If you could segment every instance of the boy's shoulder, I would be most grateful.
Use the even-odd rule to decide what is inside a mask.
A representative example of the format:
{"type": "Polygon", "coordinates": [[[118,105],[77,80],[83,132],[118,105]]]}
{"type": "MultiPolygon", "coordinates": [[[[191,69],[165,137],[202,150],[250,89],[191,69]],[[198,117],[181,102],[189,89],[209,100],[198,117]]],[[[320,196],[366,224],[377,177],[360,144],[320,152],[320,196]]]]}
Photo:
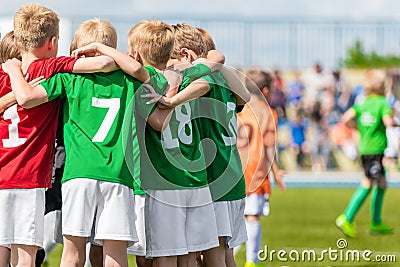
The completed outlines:
{"type": "Polygon", "coordinates": [[[29,66],[27,71],[30,75],[29,79],[33,79],[39,76],[43,76],[47,79],[53,75],[60,72],[72,72],[75,62],[79,59],[71,57],[61,56],[60,57],[48,58],[38,59],[33,61],[29,66]]]}
{"type": "Polygon", "coordinates": [[[0,64],[0,96],[2,96],[6,94],[7,93],[11,92],[11,85],[9,76],[3,70],[0,64]]]}

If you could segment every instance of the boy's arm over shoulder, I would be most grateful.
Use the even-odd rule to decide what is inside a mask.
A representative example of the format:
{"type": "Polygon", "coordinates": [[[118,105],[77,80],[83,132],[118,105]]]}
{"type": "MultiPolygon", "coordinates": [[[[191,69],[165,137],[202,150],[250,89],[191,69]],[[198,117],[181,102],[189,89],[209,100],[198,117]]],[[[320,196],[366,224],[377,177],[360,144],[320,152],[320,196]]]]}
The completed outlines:
{"type": "MultiPolygon", "coordinates": [[[[148,82],[143,84],[137,91],[135,97],[136,113],[146,120],[150,127],[157,131],[163,131],[168,124],[172,114],[173,109],[165,109],[163,110],[157,107],[156,102],[148,103],[147,99],[144,98],[143,95],[148,94],[153,94],[159,96],[165,92],[167,85],[167,80],[161,74],[157,74],[152,76],[148,82]],[[161,81],[156,77],[160,77],[163,79],[161,81]]],[[[173,95],[177,91],[170,90],[169,94],[173,95]]]]}
{"type": "Polygon", "coordinates": [[[245,85],[246,77],[245,75],[236,69],[229,67],[228,67],[224,65],[220,70],[220,71],[227,82],[229,88],[235,96],[237,101],[237,105],[239,106],[243,106],[245,104],[250,101],[250,93],[246,87],[245,85]]]}
{"type": "Polygon", "coordinates": [[[205,65],[210,68],[212,72],[219,70],[220,70],[225,62],[225,57],[220,51],[216,50],[210,50],[207,55],[207,57],[206,59],[202,58],[200,58],[194,61],[193,64],[201,64],[205,65]]]}
{"type": "Polygon", "coordinates": [[[24,77],[20,68],[20,62],[15,59],[3,63],[3,70],[9,75],[12,89],[15,95],[16,100],[19,105],[25,108],[30,108],[39,105],[48,101],[48,96],[46,91],[40,84],[34,88],[26,81],[24,77]]]}
{"type": "Polygon", "coordinates": [[[170,98],[170,107],[174,107],[183,103],[186,102],[196,99],[206,94],[210,89],[210,85],[208,80],[203,78],[199,79],[198,79],[193,82],[186,88],[170,98]]]}
{"type": "Polygon", "coordinates": [[[105,56],[96,56],[94,57],[86,57],[78,58],[75,63],[72,70],[73,73],[86,73],[105,72],[109,72],[114,71],[118,69],[118,67],[116,63],[111,57],[105,56]]]}
{"type": "Polygon", "coordinates": [[[225,61],[224,55],[220,52],[216,50],[211,50],[208,54],[207,58],[199,58],[191,63],[190,62],[177,64],[173,67],[181,72],[181,73],[189,83],[203,76],[209,75],[210,73],[221,69],[225,61]]]}
{"type": "Polygon", "coordinates": [[[118,50],[100,43],[93,43],[80,48],[79,48],[72,53],[73,56],[89,55],[100,54],[112,58],[115,62],[123,71],[132,76],[141,82],[145,82],[149,79],[149,75],[147,71],[143,68],[141,64],[128,55],[118,50]]]}
{"type": "Polygon", "coordinates": [[[142,95],[143,98],[152,98],[146,103],[151,104],[158,102],[158,107],[162,109],[170,109],[175,107],[181,104],[198,98],[206,94],[210,89],[210,85],[208,80],[201,78],[203,79],[198,79],[193,82],[183,90],[178,93],[177,94],[177,90],[170,90],[169,93],[164,96],[152,93],[148,94],[142,95]]]}
{"type": "MultiPolygon", "coordinates": [[[[4,112],[5,109],[17,103],[17,101],[14,92],[10,92],[0,98],[0,114],[4,112]]],[[[31,87],[35,87],[39,85],[41,81],[45,80],[44,77],[39,77],[30,81],[29,84],[31,87]]],[[[28,75],[24,78],[26,79],[30,76],[28,75]]]]}

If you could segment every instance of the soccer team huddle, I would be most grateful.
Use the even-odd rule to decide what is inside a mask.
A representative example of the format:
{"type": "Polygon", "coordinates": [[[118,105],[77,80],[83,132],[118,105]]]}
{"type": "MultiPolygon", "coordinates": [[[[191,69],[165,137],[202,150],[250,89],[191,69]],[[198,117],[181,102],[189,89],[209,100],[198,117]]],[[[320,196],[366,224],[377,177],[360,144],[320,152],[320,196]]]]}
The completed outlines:
{"type": "MultiPolygon", "coordinates": [[[[242,79],[238,72],[224,65],[224,55],[215,49],[214,43],[207,31],[184,24],[171,25],[155,20],[143,21],[133,26],[128,35],[128,54],[117,50],[117,36],[115,28],[106,20],[94,19],[83,22],[76,31],[70,47],[71,57],[58,56],[59,17],[54,11],[33,2],[22,6],[14,15],[14,31],[4,36],[1,44],[0,101],[0,266],[34,266],[37,250],[43,246],[45,229],[44,216],[49,210],[47,201],[53,179],[53,188],[61,186],[63,252],[60,266],[83,266],[86,258],[86,243],[89,241],[100,249],[100,263],[104,266],[128,266],[127,253],[136,255],[137,266],[236,266],[232,249],[247,241],[245,214],[251,216],[268,214],[269,179],[269,162],[278,186],[284,188],[279,171],[273,162],[275,142],[276,116],[266,103],[261,89],[270,87],[272,79],[269,74],[259,70],[248,71],[248,79],[242,79]],[[237,113],[241,119],[238,126],[237,113]]],[[[259,239],[261,228],[256,216],[254,221],[247,222],[247,228],[253,227],[259,239]]],[[[260,239],[249,252],[256,260],[260,239]]]]}

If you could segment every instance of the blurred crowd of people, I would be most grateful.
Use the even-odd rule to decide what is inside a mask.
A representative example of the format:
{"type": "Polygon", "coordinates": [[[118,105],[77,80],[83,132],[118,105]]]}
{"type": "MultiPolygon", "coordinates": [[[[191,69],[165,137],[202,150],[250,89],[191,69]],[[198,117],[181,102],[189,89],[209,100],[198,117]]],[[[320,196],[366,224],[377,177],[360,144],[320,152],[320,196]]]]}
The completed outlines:
{"type": "MultiPolygon", "coordinates": [[[[357,159],[357,150],[358,134],[355,129],[340,123],[340,116],[354,104],[363,100],[365,96],[364,89],[362,84],[351,85],[340,70],[329,71],[324,69],[320,63],[315,63],[312,67],[301,72],[296,71],[290,75],[283,75],[279,69],[272,70],[274,81],[271,91],[270,104],[276,111],[278,115],[278,131],[279,141],[278,152],[290,152],[295,157],[296,169],[303,170],[321,171],[341,168],[334,156],[338,152],[345,156],[349,162],[357,159]],[[283,76],[287,76],[286,80],[283,76]]],[[[395,119],[400,110],[400,103],[395,94],[395,88],[398,83],[398,75],[389,72],[387,87],[387,98],[393,110],[395,119]]],[[[389,145],[385,153],[387,157],[397,159],[399,143],[399,128],[388,128],[389,145]]],[[[291,169],[290,165],[284,167],[291,169]]]]}

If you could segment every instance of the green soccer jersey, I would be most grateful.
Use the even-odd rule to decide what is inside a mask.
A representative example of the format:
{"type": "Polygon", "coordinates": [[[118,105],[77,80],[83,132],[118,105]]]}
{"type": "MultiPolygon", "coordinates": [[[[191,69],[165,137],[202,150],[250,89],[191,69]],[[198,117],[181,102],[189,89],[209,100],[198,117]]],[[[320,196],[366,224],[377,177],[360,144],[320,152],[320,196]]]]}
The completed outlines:
{"type": "Polygon", "coordinates": [[[201,137],[204,140],[210,139],[213,142],[203,142],[204,148],[206,152],[207,166],[207,174],[211,192],[214,201],[229,201],[241,199],[246,196],[245,189],[245,183],[240,156],[236,145],[237,139],[236,99],[233,93],[229,89],[224,78],[220,72],[215,72],[210,75],[203,78],[209,82],[210,86],[210,91],[204,96],[199,99],[197,109],[198,113],[201,137]],[[214,151],[211,147],[215,147],[214,151]]]}
{"type": "Polygon", "coordinates": [[[384,96],[376,95],[372,95],[367,97],[363,102],[352,107],[356,114],[358,127],[360,132],[359,151],[361,155],[379,155],[383,154],[385,149],[387,145],[386,128],[382,119],[384,116],[391,115],[392,112],[388,103],[384,96]]]}
{"type": "Polygon", "coordinates": [[[123,129],[124,133],[131,133],[129,134],[125,134],[123,142],[127,145],[129,141],[130,142],[129,138],[132,138],[132,147],[127,146],[125,153],[127,162],[133,176],[134,180],[133,182],[134,192],[135,195],[143,195],[147,192],[141,188],[140,177],[140,153],[139,144],[136,131],[136,122],[134,114],[134,105],[135,101],[132,99],[129,106],[125,115],[125,119],[123,124],[125,129],[123,129]]]}
{"type": "Polygon", "coordinates": [[[41,83],[47,92],[49,100],[61,96],[65,96],[64,121],[64,130],[66,154],[66,162],[62,182],[77,178],[89,178],[103,181],[119,183],[133,188],[133,172],[132,167],[128,166],[129,162],[133,162],[134,154],[134,143],[130,141],[124,142],[123,140],[133,140],[134,131],[122,131],[127,128],[123,126],[125,113],[133,113],[129,104],[133,98],[135,89],[140,87],[141,83],[120,70],[111,73],[83,74],[78,75],[64,73],[55,75],[48,80],[41,83]]]}
{"type": "MultiPolygon", "coordinates": [[[[147,100],[140,96],[146,93],[146,88],[142,87],[135,96],[137,131],[140,148],[140,172],[141,184],[143,189],[164,190],[173,190],[197,188],[207,186],[207,176],[204,157],[200,143],[200,134],[196,123],[193,119],[194,102],[185,103],[178,106],[174,109],[169,123],[162,132],[157,131],[152,128],[146,123],[146,118],[154,111],[155,106],[146,104],[147,100]]],[[[180,91],[187,84],[186,81],[210,73],[210,69],[200,64],[186,70],[182,71],[183,76],[183,82],[180,91]]],[[[166,79],[160,74],[156,74],[154,68],[151,76],[150,83],[158,94],[164,94],[166,79]]]]}

